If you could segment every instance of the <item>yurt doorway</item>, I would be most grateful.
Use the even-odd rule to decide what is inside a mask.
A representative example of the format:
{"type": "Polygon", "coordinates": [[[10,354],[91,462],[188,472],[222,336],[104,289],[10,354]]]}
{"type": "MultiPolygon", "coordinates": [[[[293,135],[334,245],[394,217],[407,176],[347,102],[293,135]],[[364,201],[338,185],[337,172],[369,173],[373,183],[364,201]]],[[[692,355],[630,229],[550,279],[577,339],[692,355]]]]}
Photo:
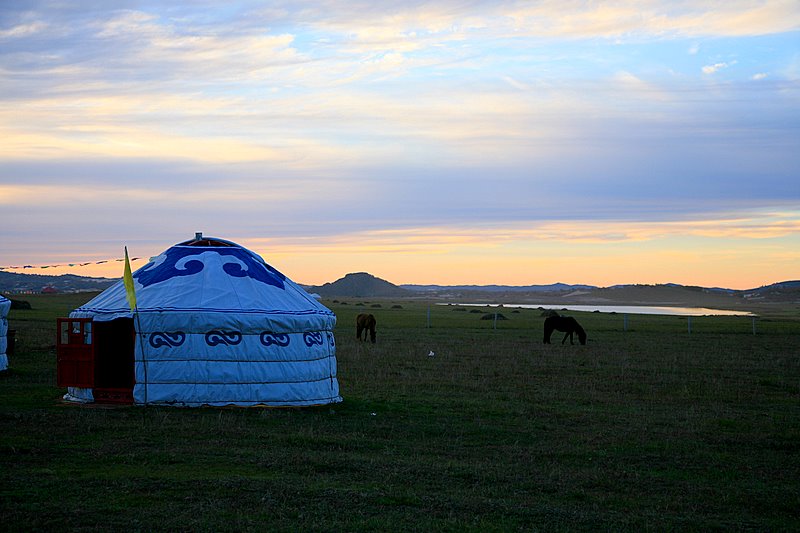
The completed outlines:
{"type": "Polygon", "coordinates": [[[105,322],[93,322],[95,341],[95,388],[94,393],[95,401],[115,403],[133,403],[132,392],[134,384],[134,357],[135,335],[133,318],[121,318],[105,322]]]}
{"type": "Polygon", "coordinates": [[[133,403],[135,334],[133,318],[122,318],[109,321],[93,321],[89,319],[70,319],[62,318],[58,320],[59,334],[57,346],[58,385],[63,386],[93,389],[94,400],[99,403],[133,403]]]}

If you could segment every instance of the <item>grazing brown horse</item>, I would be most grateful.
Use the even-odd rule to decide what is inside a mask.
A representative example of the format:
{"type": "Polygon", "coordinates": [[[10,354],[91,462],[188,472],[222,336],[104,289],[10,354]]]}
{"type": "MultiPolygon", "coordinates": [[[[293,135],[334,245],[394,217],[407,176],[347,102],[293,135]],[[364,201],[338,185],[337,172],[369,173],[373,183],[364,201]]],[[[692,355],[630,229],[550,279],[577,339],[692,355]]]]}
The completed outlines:
{"type": "Polygon", "coordinates": [[[550,340],[553,330],[557,330],[561,332],[565,332],[565,337],[561,340],[563,345],[569,336],[570,344],[573,344],[573,334],[576,333],[581,345],[585,345],[587,336],[585,331],[573,317],[557,316],[548,316],[544,323],[544,344],[550,344],[550,340]]]}
{"type": "Polygon", "coordinates": [[[363,333],[363,340],[367,341],[367,332],[369,332],[371,342],[376,343],[376,318],[371,314],[359,314],[356,319],[357,331],[357,338],[362,341],[362,331],[363,333]]]}

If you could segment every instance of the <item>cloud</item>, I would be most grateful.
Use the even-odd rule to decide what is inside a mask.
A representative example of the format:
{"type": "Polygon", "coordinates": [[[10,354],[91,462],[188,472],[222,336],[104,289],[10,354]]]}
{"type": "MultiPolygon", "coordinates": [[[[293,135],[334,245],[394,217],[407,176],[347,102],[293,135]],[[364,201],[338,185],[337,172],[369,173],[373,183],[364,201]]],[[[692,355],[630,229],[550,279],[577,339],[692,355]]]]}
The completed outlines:
{"type": "Polygon", "coordinates": [[[768,74],[764,73],[757,73],[750,78],[755,81],[766,79],[768,76],[768,74]]]}
{"type": "MultiPolygon", "coordinates": [[[[765,250],[773,243],[790,242],[800,237],[800,217],[775,214],[754,214],[740,218],[699,219],[676,222],[628,221],[603,222],[579,220],[518,222],[476,225],[472,224],[417,226],[379,230],[359,230],[299,238],[295,236],[246,239],[246,245],[279,261],[295,261],[297,257],[315,258],[328,264],[341,263],[341,256],[358,257],[364,269],[374,263],[395,281],[411,282],[411,277],[428,284],[439,272],[420,275],[423,265],[460,258],[475,269],[484,261],[500,267],[506,254],[514,256],[514,262],[500,269],[507,273],[523,270],[533,261],[542,263],[541,268],[527,274],[528,283],[558,274],[559,267],[551,264],[578,258],[608,263],[606,270],[616,271],[623,267],[612,263],[621,261],[646,261],[658,263],[671,254],[669,269],[693,261],[714,251],[739,258],[748,254],[748,248],[765,250]],[[681,248],[676,242],[693,241],[693,246],[704,250],[703,254],[681,248]],[[417,266],[409,270],[408,262],[417,266]],[[665,256],[655,261],[654,256],[665,256]]],[[[571,268],[584,283],[591,275],[582,268],[571,268]]],[[[787,266],[799,256],[796,252],[784,254],[787,266]]],[[[464,280],[475,282],[475,274],[464,280]]],[[[461,267],[450,266],[451,273],[461,267]]]]}
{"type": "Polygon", "coordinates": [[[665,102],[676,100],[675,96],[670,94],[669,90],[652,83],[648,82],[629,72],[625,71],[619,71],[613,76],[613,80],[618,88],[624,91],[630,98],[654,101],[652,100],[665,102]]]}
{"type": "Polygon", "coordinates": [[[271,69],[300,64],[307,61],[291,46],[294,38],[288,34],[223,32],[212,32],[196,27],[182,27],[155,15],[134,11],[127,11],[98,24],[93,39],[115,51],[114,56],[105,55],[97,65],[103,69],[112,68],[127,76],[141,78],[140,74],[158,77],[162,81],[191,78],[228,82],[238,80],[263,79],[271,69]]]}
{"type": "Polygon", "coordinates": [[[521,91],[530,91],[531,87],[527,84],[519,81],[510,76],[503,76],[502,79],[511,86],[521,91]]]}
{"type": "Polygon", "coordinates": [[[513,28],[518,34],[576,38],[649,38],[662,39],[671,37],[760,35],[793,31],[800,27],[800,15],[793,0],[785,0],[757,5],[741,0],[721,4],[713,2],[673,3],[656,1],[589,3],[574,0],[570,1],[546,1],[520,7],[499,3],[493,13],[513,21],[513,28]]]}
{"type": "Polygon", "coordinates": [[[728,63],[720,62],[712,65],[702,66],[702,72],[706,74],[713,74],[722,69],[728,68],[731,65],[728,63]]]}
{"type": "Polygon", "coordinates": [[[406,49],[462,40],[469,36],[483,38],[513,38],[537,36],[576,39],[656,38],[661,39],[670,37],[762,35],[796,30],[800,25],[800,18],[793,0],[785,0],[757,5],[741,0],[723,3],[711,2],[676,3],[656,1],[588,3],[576,0],[547,0],[525,4],[511,2],[438,2],[434,5],[424,2],[405,2],[400,9],[367,2],[349,2],[345,4],[326,3],[322,8],[307,7],[303,12],[317,27],[348,37],[353,46],[406,49]]]}
{"type": "Polygon", "coordinates": [[[0,40],[7,40],[31,36],[31,35],[40,34],[46,31],[48,26],[45,22],[37,21],[36,22],[21,24],[14,26],[4,30],[0,29],[0,40]]]}

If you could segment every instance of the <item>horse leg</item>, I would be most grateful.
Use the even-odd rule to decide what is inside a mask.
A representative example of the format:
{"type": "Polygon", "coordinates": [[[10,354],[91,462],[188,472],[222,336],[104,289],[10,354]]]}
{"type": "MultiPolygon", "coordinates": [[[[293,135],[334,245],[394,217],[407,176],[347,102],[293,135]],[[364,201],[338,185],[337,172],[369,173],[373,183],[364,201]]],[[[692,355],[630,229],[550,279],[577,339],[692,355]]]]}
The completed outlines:
{"type": "Polygon", "coordinates": [[[361,340],[362,332],[362,327],[363,326],[359,325],[357,327],[357,339],[360,340],[361,340]]]}
{"type": "Polygon", "coordinates": [[[563,345],[568,337],[570,338],[571,345],[572,343],[572,333],[571,331],[567,331],[563,339],[561,344],[563,345]]]}
{"type": "Polygon", "coordinates": [[[550,344],[550,340],[552,333],[552,329],[545,328],[544,332],[543,343],[546,344],[550,344]]]}

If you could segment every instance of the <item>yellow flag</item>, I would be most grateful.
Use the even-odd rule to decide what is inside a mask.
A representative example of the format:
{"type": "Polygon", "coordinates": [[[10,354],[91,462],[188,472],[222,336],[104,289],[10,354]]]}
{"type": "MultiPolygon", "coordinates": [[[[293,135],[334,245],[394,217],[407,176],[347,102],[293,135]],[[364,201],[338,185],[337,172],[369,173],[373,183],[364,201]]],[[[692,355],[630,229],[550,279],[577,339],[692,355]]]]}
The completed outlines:
{"type": "Polygon", "coordinates": [[[126,292],[126,297],[131,310],[135,310],[137,306],[134,284],[128,254],[127,247],[125,247],[125,258],[124,275],[123,279],[126,292]]]}

